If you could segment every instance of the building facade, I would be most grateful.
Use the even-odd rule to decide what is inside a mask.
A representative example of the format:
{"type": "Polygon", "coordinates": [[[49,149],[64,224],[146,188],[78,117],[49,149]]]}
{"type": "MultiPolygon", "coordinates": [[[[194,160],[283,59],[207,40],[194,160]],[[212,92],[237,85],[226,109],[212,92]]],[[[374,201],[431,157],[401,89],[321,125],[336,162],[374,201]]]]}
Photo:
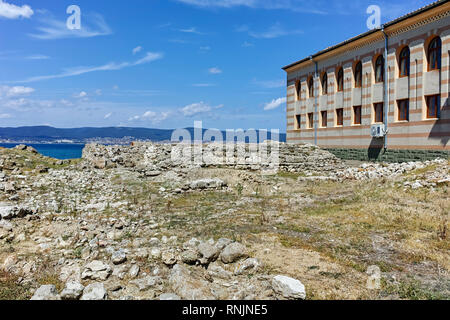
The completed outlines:
{"type": "Polygon", "coordinates": [[[287,143],[311,143],[328,149],[345,158],[392,160],[419,160],[441,156],[448,157],[450,153],[450,114],[449,95],[450,63],[449,59],[450,45],[450,1],[439,1],[361,35],[282,68],[287,72],[287,143]],[[385,137],[375,137],[371,134],[372,126],[380,124],[385,137]]]}

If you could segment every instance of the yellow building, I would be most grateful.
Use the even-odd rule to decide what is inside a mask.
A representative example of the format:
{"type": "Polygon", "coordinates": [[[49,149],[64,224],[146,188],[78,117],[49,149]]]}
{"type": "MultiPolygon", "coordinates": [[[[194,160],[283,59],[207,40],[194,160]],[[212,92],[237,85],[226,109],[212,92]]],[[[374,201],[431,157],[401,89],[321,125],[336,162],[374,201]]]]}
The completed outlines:
{"type": "Polygon", "coordinates": [[[385,24],[381,28],[372,30],[284,67],[287,74],[287,143],[312,143],[328,149],[341,157],[364,159],[398,160],[403,161],[425,159],[441,156],[448,157],[450,153],[450,113],[449,98],[450,5],[449,1],[437,1],[425,7],[385,24]]]}

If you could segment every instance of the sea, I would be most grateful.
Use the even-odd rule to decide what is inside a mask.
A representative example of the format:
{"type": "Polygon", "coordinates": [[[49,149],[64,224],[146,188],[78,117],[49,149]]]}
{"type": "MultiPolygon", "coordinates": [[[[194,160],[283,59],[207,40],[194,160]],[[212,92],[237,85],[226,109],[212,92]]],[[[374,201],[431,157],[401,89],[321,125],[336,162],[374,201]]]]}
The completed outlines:
{"type": "MultiPolygon", "coordinates": [[[[45,156],[60,160],[75,159],[81,158],[83,149],[85,145],[83,144],[24,144],[30,146],[31,146],[37,150],[41,154],[45,156]]],[[[0,143],[0,147],[7,148],[13,148],[22,143],[0,143]]]]}

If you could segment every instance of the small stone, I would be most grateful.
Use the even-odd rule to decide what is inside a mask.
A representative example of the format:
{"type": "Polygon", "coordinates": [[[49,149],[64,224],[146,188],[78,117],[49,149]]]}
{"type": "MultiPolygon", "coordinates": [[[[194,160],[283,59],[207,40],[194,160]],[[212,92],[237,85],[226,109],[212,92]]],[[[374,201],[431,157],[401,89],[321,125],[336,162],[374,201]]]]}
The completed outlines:
{"type": "Polygon", "coordinates": [[[381,287],[381,271],[379,267],[375,265],[371,265],[373,266],[369,266],[367,271],[366,272],[369,276],[368,280],[367,281],[367,289],[372,290],[379,290],[381,287]]]}
{"type": "Polygon", "coordinates": [[[127,259],[127,258],[126,254],[122,251],[117,251],[113,253],[112,256],[111,261],[112,259],[113,264],[118,265],[124,263],[127,259]]]}
{"type": "Polygon", "coordinates": [[[290,299],[306,299],[306,293],[304,285],[298,280],[285,276],[278,275],[273,278],[272,283],[272,287],[275,292],[281,295],[285,298],[290,299]]]}
{"type": "Polygon", "coordinates": [[[61,300],[61,297],[59,296],[55,286],[53,285],[44,285],[39,288],[36,291],[31,299],[32,300],[61,300]]]}
{"type": "Polygon", "coordinates": [[[170,266],[174,265],[177,263],[177,259],[174,252],[170,251],[164,251],[161,256],[161,258],[164,264],[170,266]]]}
{"type": "Polygon", "coordinates": [[[220,279],[227,280],[231,279],[233,274],[230,272],[222,268],[221,266],[217,265],[213,265],[211,264],[208,268],[208,273],[211,277],[220,279]]]}
{"type": "Polygon", "coordinates": [[[257,272],[261,266],[261,262],[258,259],[254,258],[249,258],[244,261],[236,266],[234,273],[236,275],[240,275],[246,273],[253,272],[257,272]]]}
{"type": "Polygon", "coordinates": [[[160,295],[159,300],[164,301],[168,301],[172,300],[177,301],[182,299],[177,295],[173,293],[165,293],[160,295]]]}
{"type": "Polygon", "coordinates": [[[129,273],[130,277],[132,278],[136,278],[138,275],[140,271],[140,269],[138,265],[134,265],[130,268],[129,273]]]}
{"type": "Polygon", "coordinates": [[[100,280],[104,281],[105,280],[111,275],[112,271],[111,267],[108,265],[103,263],[103,262],[95,260],[85,266],[85,270],[83,271],[82,276],[81,276],[83,280],[88,279],[96,280],[100,280]]]}
{"type": "Polygon", "coordinates": [[[82,295],[81,300],[106,300],[107,294],[106,290],[103,284],[101,283],[92,283],[85,288],[82,295]]]}
{"type": "Polygon", "coordinates": [[[151,251],[151,255],[153,259],[157,259],[161,258],[161,250],[157,248],[152,248],[151,251]]]}
{"type": "Polygon", "coordinates": [[[181,261],[187,264],[192,265],[196,264],[197,260],[199,260],[201,257],[200,253],[196,250],[191,249],[184,251],[181,255],[181,261]]]}
{"type": "Polygon", "coordinates": [[[61,294],[61,298],[64,300],[78,300],[81,296],[83,293],[84,287],[81,283],[72,281],[71,281],[67,283],[64,289],[61,294]]]}
{"type": "Polygon", "coordinates": [[[140,279],[133,280],[129,282],[130,284],[135,286],[141,291],[145,291],[162,283],[162,281],[160,277],[147,276],[147,277],[140,279]]]}

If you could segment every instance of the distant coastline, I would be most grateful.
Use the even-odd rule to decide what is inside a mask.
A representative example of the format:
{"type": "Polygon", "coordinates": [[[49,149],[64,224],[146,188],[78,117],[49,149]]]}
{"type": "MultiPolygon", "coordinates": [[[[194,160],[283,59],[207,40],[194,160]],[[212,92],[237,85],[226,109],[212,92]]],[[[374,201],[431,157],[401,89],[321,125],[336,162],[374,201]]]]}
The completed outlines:
{"type": "MultiPolygon", "coordinates": [[[[159,143],[170,142],[172,137],[173,129],[160,129],[142,128],[120,127],[90,128],[92,127],[63,129],[46,126],[32,126],[30,127],[4,128],[0,128],[0,143],[7,144],[74,144],[72,145],[95,143],[113,145],[126,145],[136,141],[159,142],[159,143]]],[[[279,133],[279,142],[286,142],[286,133],[279,133]]],[[[190,134],[194,138],[194,128],[185,128],[190,134]]],[[[265,139],[263,134],[262,136],[264,140],[272,138],[269,130],[265,139]]],[[[257,130],[259,140],[261,131],[257,130]]],[[[225,138],[227,132],[221,131],[225,138]]],[[[203,133],[207,130],[203,128],[203,133]]]]}

